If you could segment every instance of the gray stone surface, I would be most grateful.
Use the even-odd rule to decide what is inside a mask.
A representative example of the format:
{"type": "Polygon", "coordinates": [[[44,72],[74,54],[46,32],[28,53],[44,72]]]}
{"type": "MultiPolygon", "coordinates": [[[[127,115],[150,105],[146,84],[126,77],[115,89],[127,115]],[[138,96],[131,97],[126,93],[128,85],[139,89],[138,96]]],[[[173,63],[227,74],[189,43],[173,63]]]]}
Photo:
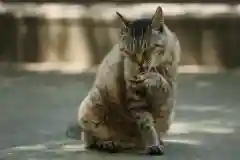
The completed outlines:
{"type": "Polygon", "coordinates": [[[33,72],[7,72],[1,71],[0,78],[0,159],[19,160],[49,160],[68,160],[78,159],[87,160],[99,160],[124,159],[139,160],[148,158],[152,159],[199,160],[239,160],[240,142],[239,136],[240,134],[239,126],[240,116],[239,106],[240,102],[240,76],[229,73],[219,74],[200,75],[190,74],[182,74],[179,78],[179,89],[177,99],[176,118],[169,135],[166,139],[166,155],[161,157],[148,157],[131,154],[108,154],[86,151],[84,151],[80,142],[67,139],[64,134],[67,125],[76,119],[78,105],[86,94],[92,83],[94,75],[86,73],[76,75],[69,75],[56,72],[35,73],[33,72]]]}

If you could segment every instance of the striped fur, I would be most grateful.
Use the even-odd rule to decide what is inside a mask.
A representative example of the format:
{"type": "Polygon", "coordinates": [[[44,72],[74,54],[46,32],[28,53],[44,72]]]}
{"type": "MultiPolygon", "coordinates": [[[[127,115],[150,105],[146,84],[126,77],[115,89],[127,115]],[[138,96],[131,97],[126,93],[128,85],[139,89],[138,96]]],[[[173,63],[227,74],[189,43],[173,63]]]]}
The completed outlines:
{"type": "Polygon", "coordinates": [[[161,139],[161,135],[167,132],[170,127],[170,121],[174,105],[174,97],[177,71],[177,67],[180,60],[180,46],[177,37],[167,27],[164,23],[162,8],[158,7],[152,19],[141,19],[130,22],[119,13],[117,13],[122,23],[120,42],[114,46],[111,52],[104,58],[97,71],[96,78],[91,90],[79,106],[78,124],[85,136],[86,146],[100,149],[101,148],[113,151],[120,148],[123,149],[143,149],[146,154],[163,154],[163,149],[161,139]]]}

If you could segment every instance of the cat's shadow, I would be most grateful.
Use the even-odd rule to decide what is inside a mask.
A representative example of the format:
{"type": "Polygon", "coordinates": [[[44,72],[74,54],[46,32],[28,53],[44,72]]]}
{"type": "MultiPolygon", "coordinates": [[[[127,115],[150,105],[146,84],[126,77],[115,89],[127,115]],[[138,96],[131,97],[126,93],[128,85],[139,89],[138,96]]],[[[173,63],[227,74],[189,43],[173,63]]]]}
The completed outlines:
{"type": "MultiPolygon", "coordinates": [[[[165,142],[165,153],[163,156],[147,156],[143,154],[129,152],[125,153],[108,154],[100,152],[93,151],[89,151],[93,154],[90,155],[96,154],[94,155],[99,155],[100,157],[104,155],[104,159],[106,160],[110,159],[114,157],[115,160],[122,159],[128,160],[133,160],[137,159],[139,160],[148,158],[153,159],[158,159],[161,157],[161,159],[175,159],[179,160],[184,159],[182,160],[191,159],[196,159],[197,157],[197,153],[199,145],[192,144],[179,142],[175,141],[177,142],[165,142]]],[[[92,159],[91,158],[87,156],[84,158],[88,159],[88,158],[92,159]]]]}
{"type": "Polygon", "coordinates": [[[31,156],[32,157],[36,157],[40,156],[47,157],[60,157],[58,158],[67,157],[71,157],[71,159],[75,159],[94,160],[94,159],[101,160],[123,160],[121,159],[130,160],[146,160],[146,158],[155,159],[175,159],[179,160],[196,159],[197,157],[197,152],[200,148],[199,149],[199,145],[184,143],[175,141],[173,142],[165,142],[165,155],[161,156],[147,156],[147,155],[130,152],[110,154],[108,153],[100,152],[92,150],[86,150],[82,148],[82,144],[81,146],[70,143],[68,149],[67,148],[63,149],[58,144],[50,146],[46,148],[36,148],[36,146],[29,146],[21,147],[21,146],[14,149],[12,149],[6,150],[6,153],[1,157],[5,157],[5,158],[13,156],[27,157],[31,156]]]}

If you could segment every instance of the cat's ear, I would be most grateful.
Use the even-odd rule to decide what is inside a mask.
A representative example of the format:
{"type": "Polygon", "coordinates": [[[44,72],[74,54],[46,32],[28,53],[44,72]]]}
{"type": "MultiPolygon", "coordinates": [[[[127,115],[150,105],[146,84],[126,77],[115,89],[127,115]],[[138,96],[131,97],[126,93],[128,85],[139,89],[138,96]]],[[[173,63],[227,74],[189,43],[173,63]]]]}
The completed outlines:
{"type": "Polygon", "coordinates": [[[158,6],[152,18],[152,29],[155,29],[160,31],[161,32],[163,31],[164,17],[162,7],[158,6]]]}
{"type": "Polygon", "coordinates": [[[129,21],[125,18],[118,12],[116,12],[117,15],[121,21],[123,26],[123,28],[127,28],[128,27],[129,21]]]}

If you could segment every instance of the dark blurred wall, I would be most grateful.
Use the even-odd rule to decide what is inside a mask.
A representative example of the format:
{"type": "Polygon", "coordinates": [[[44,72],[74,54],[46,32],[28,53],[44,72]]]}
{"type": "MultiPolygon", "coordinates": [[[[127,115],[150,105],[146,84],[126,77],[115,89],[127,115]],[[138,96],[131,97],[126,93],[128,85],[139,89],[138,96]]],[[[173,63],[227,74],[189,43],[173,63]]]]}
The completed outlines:
{"type": "MultiPolygon", "coordinates": [[[[93,18],[90,16],[82,16],[63,18],[54,18],[27,14],[20,16],[11,12],[7,12],[0,14],[0,61],[15,62],[66,62],[66,61],[83,63],[87,65],[98,64],[106,53],[110,50],[113,44],[118,41],[119,23],[118,19],[98,18],[93,18]]],[[[234,16],[224,15],[216,17],[198,18],[187,15],[178,17],[166,17],[166,22],[172,30],[176,32],[180,40],[183,52],[182,59],[182,64],[216,65],[226,67],[234,68],[240,66],[240,47],[236,44],[240,38],[240,17],[234,16]]],[[[98,14],[101,12],[97,11],[93,14],[98,14]]]]}
{"type": "Polygon", "coordinates": [[[42,3],[50,2],[67,3],[71,3],[86,4],[100,2],[110,2],[127,3],[154,3],[152,2],[161,3],[239,3],[239,0],[33,0],[0,0],[3,2],[13,3],[18,2],[32,2],[41,4],[42,3]]]}

